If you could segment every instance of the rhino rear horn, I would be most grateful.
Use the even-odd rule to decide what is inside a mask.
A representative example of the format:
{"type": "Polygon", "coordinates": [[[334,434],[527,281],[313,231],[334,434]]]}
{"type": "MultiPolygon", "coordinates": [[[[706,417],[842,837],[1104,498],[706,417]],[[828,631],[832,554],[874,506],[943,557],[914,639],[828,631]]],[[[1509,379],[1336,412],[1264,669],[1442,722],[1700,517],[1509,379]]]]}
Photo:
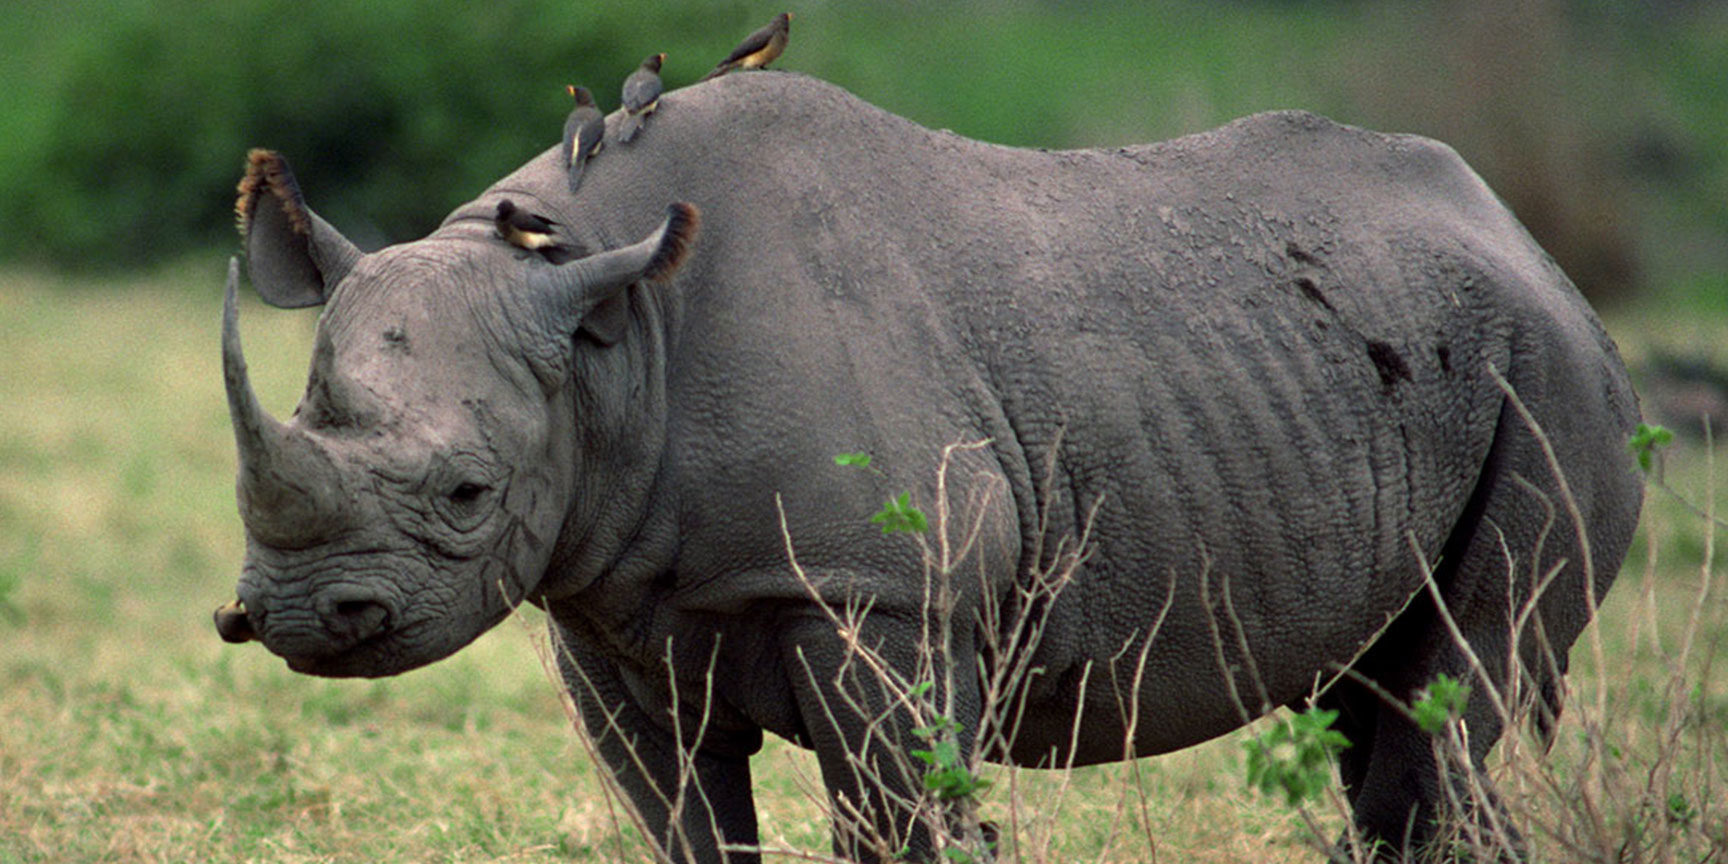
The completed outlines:
{"type": "Polygon", "coordinates": [[[530,280],[530,293],[546,319],[566,335],[582,330],[604,346],[620,340],[628,323],[627,287],[641,281],[665,282],[671,278],[688,258],[700,228],[700,212],[694,204],[680,202],[670,205],[666,218],[652,234],[635,244],[584,257],[549,270],[537,272],[530,280]]]}
{"type": "Polygon", "coordinates": [[[282,308],[297,308],[324,304],[332,289],[363,254],[343,235],[308,208],[286,159],[272,150],[256,149],[249,152],[245,174],[237,187],[236,219],[244,240],[249,280],[267,303],[282,308]]]}
{"type": "Polygon", "coordinates": [[[240,342],[237,305],[238,259],[229,259],[223,314],[222,346],[225,389],[239,456],[237,491],[241,516],[251,534],[266,543],[280,548],[303,548],[331,536],[340,528],[342,493],[340,476],[329,456],[306,432],[286,426],[263,410],[251,385],[240,342]]]}

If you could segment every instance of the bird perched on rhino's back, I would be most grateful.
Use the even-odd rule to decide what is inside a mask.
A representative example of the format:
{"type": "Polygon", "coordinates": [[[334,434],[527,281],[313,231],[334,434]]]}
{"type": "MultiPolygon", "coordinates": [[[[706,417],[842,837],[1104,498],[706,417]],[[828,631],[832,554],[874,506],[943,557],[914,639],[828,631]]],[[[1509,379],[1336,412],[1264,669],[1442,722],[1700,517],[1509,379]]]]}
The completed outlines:
{"type": "Polygon", "coordinates": [[[647,118],[658,106],[658,100],[663,91],[663,84],[658,74],[666,56],[663,52],[647,57],[633,73],[627,78],[622,87],[621,100],[626,113],[621,125],[619,140],[628,144],[639,133],[647,118]]]}
{"type": "Polygon", "coordinates": [[[605,132],[605,120],[588,89],[582,86],[570,85],[566,89],[574,99],[574,106],[566,121],[563,133],[562,153],[565,160],[569,190],[573,195],[579,186],[584,163],[600,150],[605,132]]]}
{"type": "Polygon", "coordinates": [[[735,69],[762,69],[781,55],[788,41],[791,13],[783,12],[776,16],[770,23],[746,37],[727,57],[701,80],[707,80],[721,76],[735,69]]]}

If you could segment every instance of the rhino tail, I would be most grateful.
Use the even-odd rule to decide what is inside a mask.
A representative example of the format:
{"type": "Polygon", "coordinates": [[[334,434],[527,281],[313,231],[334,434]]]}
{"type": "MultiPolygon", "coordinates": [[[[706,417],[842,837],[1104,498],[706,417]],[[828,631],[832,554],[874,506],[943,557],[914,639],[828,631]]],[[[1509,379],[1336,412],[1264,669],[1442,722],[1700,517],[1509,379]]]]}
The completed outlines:
{"type": "Polygon", "coordinates": [[[658,232],[659,237],[654,253],[642,274],[642,278],[649,281],[662,281],[670,277],[681,266],[688,254],[700,229],[701,218],[699,209],[695,205],[685,202],[677,202],[669,206],[667,219],[658,232]]]}

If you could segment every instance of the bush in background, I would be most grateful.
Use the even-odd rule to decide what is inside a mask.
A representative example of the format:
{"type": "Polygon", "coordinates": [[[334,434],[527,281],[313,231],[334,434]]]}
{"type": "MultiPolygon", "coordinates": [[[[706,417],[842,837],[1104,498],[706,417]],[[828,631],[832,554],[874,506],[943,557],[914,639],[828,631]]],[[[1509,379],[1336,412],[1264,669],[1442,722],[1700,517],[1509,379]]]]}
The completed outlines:
{"type": "Polygon", "coordinates": [[[0,147],[0,259],[69,267],[123,268],[233,241],[228,209],[246,148],[266,145],[290,156],[314,206],[366,247],[409,239],[431,230],[448,211],[556,140],[568,105],[564,83],[587,83],[607,109],[616,105],[618,84],[646,53],[668,51],[667,85],[693,82],[739,38],[785,7],[797,14],[792,46],[779,65],[829,80],[924,125],[1014,146],[1114,146],[1195,132],[1257,110],[1306,107],[1347,123],[1433,135],[1454,145],[1486,177],[1593,300],[1628,294],[1647,281],[1728,310],[1728,67],[1728,5],[1688,0],[1633,7],[1596,0],[1433,0],[1412,4],[1341,2],[977,2],[814,4],[807,0],[645,0],[627,5],[531,0],[492,4],[237,0],[224,4],[16,0],[0,12],[0,147]]]}
{"type": "MultiPolygon", "coordinates": [[[[78,38],[61,38],[35,71],[47,101],[18,122],[0,192],[0,255],[40,260],[63,266],[129,266],[208,246],[232,225],[232,191],[249,147],[266,146],[290,156],[315,208],[363,242],[376,245],[429,232],[448,211],[556,140],[569,105],[564,82],[587,82],[607,108],[616,105],[618,84],[645,54],[691,44],[700,33],[734,31],[747,22],[728,7],[648,2],[618,8],[544,0],[478,6],[441,0],[409,4],[282,0],[244,0],[230,3],[93,4],[51,20],[74,20],[78,38]]],[[[700,74],[694,50],[684,50],[667,77],[681,83],[700,74]]]]}

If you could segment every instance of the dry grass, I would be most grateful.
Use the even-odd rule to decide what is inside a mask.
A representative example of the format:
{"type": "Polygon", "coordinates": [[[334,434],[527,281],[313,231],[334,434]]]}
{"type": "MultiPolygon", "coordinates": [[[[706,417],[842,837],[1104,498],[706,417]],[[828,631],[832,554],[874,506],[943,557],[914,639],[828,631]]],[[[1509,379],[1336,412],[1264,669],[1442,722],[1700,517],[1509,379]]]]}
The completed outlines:
{"type": "MultiPolygon", "coordinates": [[[[0,274],[0,406],[0,719],[0,861],[648,861],[652,853],[635,837],[617,838],[618,817],[536,657],[537,618],[504,625],[452,659],[393,680],[331,682],[293,675],[257,646],[225,646],[215,638],[208,612],[230,597],[242,548],[232,495],[232,445],[217,371],[218,262],[120,285],[59,285],[46,278],[0,274]]],[[[1696,861],[1728,855],[1722,790],[1727,779],[1728,678],[1712,671],[1728,626],[1721,579],[1705,582],[1702,565],[1714,536],[1685,508],[1657,492],[1620,585],[1604,606],[1599,666],[1588,647],[1574,653],[1573,699],[1552,758],[1534,762],[1529,746],[1491,767],[1541,861],[1579,861],[1573,841],[1619,861],[1696,861]],[[1576,815],[1585,800],[1596,820],[1576,815]]],[[[1138,763],[1049,774],[990,767],[979,816],[1007,825],[1021,814],[1023,861],[1317,861],[1297,814],[1243,790],[1240,733],[1188,751],[1138,763]]],[[[765,847],[826,852],[827,810],[810,754],[773,740],[755,760],[765,847]]],[[[313,316],[247,306],[242,319],[257,387],[271,411],[288,412],[303,383],[313,316]]],[[[1667,480],[1703,507],[1728,480],[1692,445],[1670,455],[1667,480]]],[[[1343,820],[1323,807],[1314,814],[1329,838],[1343,820]]]]}

